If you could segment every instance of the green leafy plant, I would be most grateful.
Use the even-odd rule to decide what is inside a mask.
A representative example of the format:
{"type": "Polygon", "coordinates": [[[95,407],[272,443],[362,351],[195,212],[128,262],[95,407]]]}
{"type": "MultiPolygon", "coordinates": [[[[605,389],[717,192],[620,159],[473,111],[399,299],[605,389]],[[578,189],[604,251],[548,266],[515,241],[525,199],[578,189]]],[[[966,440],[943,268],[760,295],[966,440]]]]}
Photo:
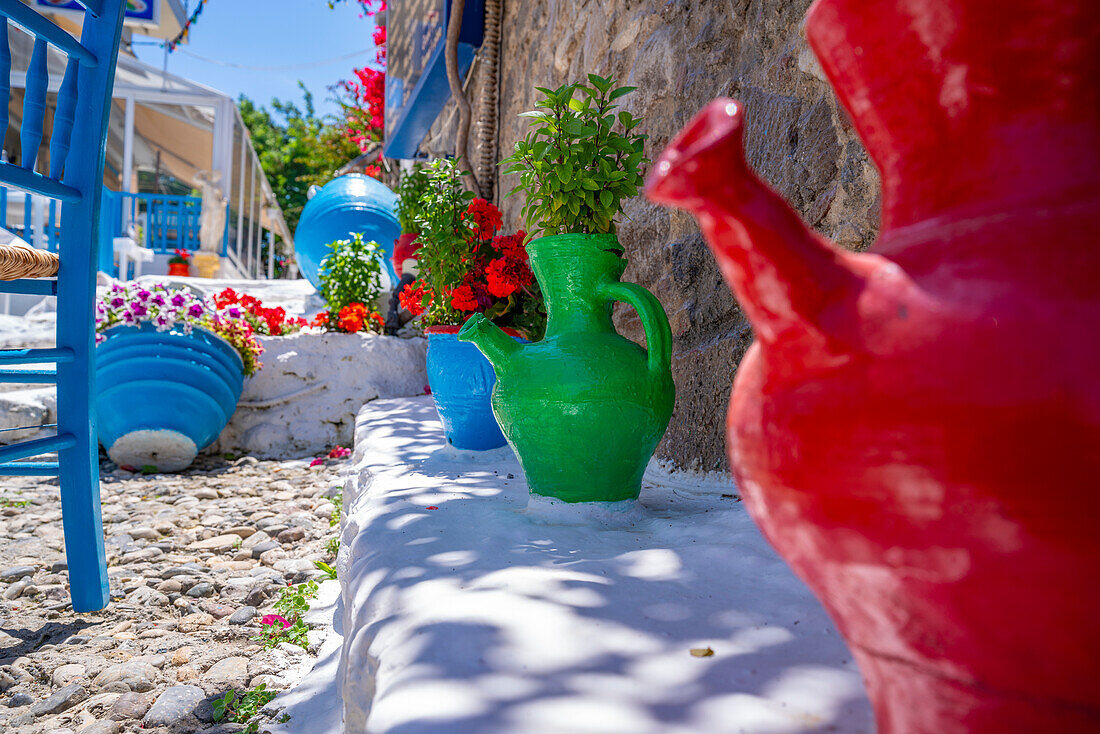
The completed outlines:
{"type": "Polygon", "coordinates": [[[322,561],[315,561],[314,564],[317,568],[325,573],[330,580],[337,580],[337,573],[335,569],[327,563],[322,561]]]}
{"type": "Polygon", "coordinates": [[[290,618],[299,618],[309,611],[309,600],[315,598],[318,592],[318,584],[314,581],[308,581],[297,585],[284,587],[281,592],[279,600],[274,604],[274,608],[290,618]]]}
{"type": "Polygon", "coordinates": [[[266,648],[270,649],[283,642],[288,642],[303,648],[308,648],[308,626],[304,623],[303,618],[310,608],[309,600],[316,597],[319,589],[317,582],[311,580],[294,586],[288,585],[282,589],[280,597],[273,606],[275,610],[282,614],[267,614],[261,620],[262,630],[260,635],[250,638],[259,642],[266,648]]]}
{"type": "Polygon", "coordinates": [[[266,615],[261,619],[262,630],[260,635],[249,638],[258,641],[266,649],[271,649],[283,642],[289,643],[304,648],[308,648],[308,626],[299,618],[292,622],[279,615],[266,615]]]}
{"type": "Polygon", "coordinates": [[[384,251],[377,243],[364,241],[362,235],[357,233],[349,239],[337,240],[329,245],[330,252],[320,262],[320,294],[327,304],[330,313],[337,313],[352,303],[361,303],[373,309],[381,291],[381,274],[384,251]]]}
{"type": "Polygon", "coordinates": [[[0,500],[0,507],[20,508],[25,507],[29,504],[29,500],[15,500],[5,497],[0,500]]]}
{"type": "Polygon", "coordinates": [[[529,231],[547,234],[570,233],[615,233],[615,216],[621,213],[623,200],[635,196],[643,182],[642,168],[648,161],[643,151],[647,136],[634,131],[642,121],[625,111],[616,112],[616,101],[635,89],[629,86],[617,87],[614,80],[589,73],[588,84],[576,82],[553,89],[535,88],[544,96],[535,104],[539,109],[521,114],[531,119],[532,130],[525,139],[516,143],[513,155],[502,161],[506,173],[520,173],[520,181],[508,195],[523,191],[527,197],[522,212],[529,231]]]}
{"type": "Polygon", "coordinates": [[[427,167],[428,192],[421,199],[423,209],[416,222],[421,247],[418,251],[420,279],[403,290],[399,297],[402,306],[421,318],[424,325],[462,325],[472,313],[481,313],[498,324],[523,331],[531,340],[540,338],[545,328],[546,315],[541,292],[528,263],[524,232],[506,236],[496,235],[502,224],[502,213],[490,202],[473,196],[462,184],[462,173],[453,161],[440,158],[427,167]]]}
{"type": "Polygon", "coordinates": [[[339,536],[334,536],[327,541],[326,546],[326,552],[333,556],[338,556],[340,545],[340,540],[339,536]]]}
{"type": "Polygon", "coordinates": [[[417,219],[423,214],[423,205],[420,200],[428,193],[429,186],[428,171],[424,164],[416,163],[411,169],[403,175],[396,188],[397,201],[397,213],[402,232],[407,233],[417,232],[417,219]]]}
{"type": "Polygon", "coordinates": [[[340,523],[343,507],[343,496],[341,492],[332,498],[332,501],[334,508],[330,516],[330,527],[333,527],[340,523]]]}
{"type": "Polygon", "coordinates": [[[461,172],[453,160],[437,159],[426,168],[427,188],[421,199],[421,209],[414,219],[413,225],[421,245],[418,252],[419,260],[420,282],[427,286],[427,290],[417,292],[425,302],[422,312],[425,325],[464,323],[465,316],[450,303],[449,292],[460,285],[468,271],[467,262],[477,241],[473,231],[473,222],[463,217],[475,195],[463,187],[461,172]]]}
{"type": "MultiPolygon", "coordinates": [[[[238,696],[235,690],[228,691],[222,698],[215,700],[212,704],[214,721],[217,722],[227,718],[230,722],[245,724],[257,715],[264,706],[276,697],[277,693],[266,689],[266,684],[260,684],[238,696]]],[[[259,728],[255,723],[250,723],[246,732],[254,732],[259,728]]]]}

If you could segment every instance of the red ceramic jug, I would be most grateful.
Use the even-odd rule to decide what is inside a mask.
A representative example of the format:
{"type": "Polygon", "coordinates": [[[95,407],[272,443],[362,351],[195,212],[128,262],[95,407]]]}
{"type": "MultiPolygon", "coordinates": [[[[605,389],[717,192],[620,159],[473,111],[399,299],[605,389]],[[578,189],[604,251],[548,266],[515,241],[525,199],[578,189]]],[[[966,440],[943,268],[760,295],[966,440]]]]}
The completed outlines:
{"type": "Polygon", "coordinates": [[[748,507],[768,537],[827,606],[861,666],[881,733],[1100,732],[1100,532],[1096,528],[1100,477],[1100,240],[1100,3],[1095,0],[819,0],[810,10],[805,33],[882,175],[882,232],[871,252],[859,255],[837,249],[805,228],[795,213],[747,168],[741,144],[742,108],[730,99],[707,107],[664,152],[647,187],[651,199],[692,210],[758,338],[738,369],[728,418],[730,459],[748,507]]]}

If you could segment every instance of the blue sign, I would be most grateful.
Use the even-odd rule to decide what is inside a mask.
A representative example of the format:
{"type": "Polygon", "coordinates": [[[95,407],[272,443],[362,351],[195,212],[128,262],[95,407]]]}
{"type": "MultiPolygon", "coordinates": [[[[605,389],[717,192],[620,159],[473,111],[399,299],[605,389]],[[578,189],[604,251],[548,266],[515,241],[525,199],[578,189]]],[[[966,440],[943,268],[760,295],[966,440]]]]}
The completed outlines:
{"type": "MultiPolygon", "coordinates": [[[[125,16],[127,20],[136,20],[154,23],[158,20],[157,5],[157,0],[126,0],[126,6],[125,16]]],[[[35,0],[36,5],[45,8],[56,10],[83,11],[84,7],[74,0],[35,0]]]]}

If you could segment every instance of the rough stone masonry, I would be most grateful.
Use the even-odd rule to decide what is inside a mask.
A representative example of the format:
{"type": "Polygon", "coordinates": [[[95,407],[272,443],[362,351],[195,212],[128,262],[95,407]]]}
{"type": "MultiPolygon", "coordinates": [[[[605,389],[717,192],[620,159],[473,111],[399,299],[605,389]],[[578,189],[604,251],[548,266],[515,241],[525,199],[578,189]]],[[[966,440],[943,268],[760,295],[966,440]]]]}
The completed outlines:
{"type": "MultiPolygon", "coordinates": [[[[644,119],[648,156],[653,159],[705,103],[720,95],[743,100],[747,111],[746,149],[750,164],[820,232],[854,251],[868,247],[878,231],[879,178],[804,38],[801,25],[809,0],[504,0],[497,159],[509,154],[516,140],[527,133],[526,120],[516,115],[533,108],[536,85],[553,87],[593,72],[639,88],[624,99],[623,108],[644,119]]],[[[673,373],[677,389],[677,407],[657,455],[690,470],[724,470],[725,413],[734,371],[752,338],[750,327],[719,273],[691,216],[657,207],[639,197],[628,203],[618,232],[631,262],[624,277],[654,291],[668,312],[674,334],[673,373]]],[[[424,146],[434,154],[453,153],[455,115],[451,105],[441,115],[424,146]]],[[[645,338],[636,313],[621,305],[615,310],[619,332],[642,343],[645,338]]],[[[506,226],[520,228],[520,201],[512,197],[499,202],[506,215],[506,226]]],[[[514,176],[498,176],[494,190],[507,192],[515,185],[514,176]]],[[[477,64],[468,90],[475,107],[480,82],[477,64]]],[[[477,159],[476,134],[471,134],[470,157],[477,159]]]]}

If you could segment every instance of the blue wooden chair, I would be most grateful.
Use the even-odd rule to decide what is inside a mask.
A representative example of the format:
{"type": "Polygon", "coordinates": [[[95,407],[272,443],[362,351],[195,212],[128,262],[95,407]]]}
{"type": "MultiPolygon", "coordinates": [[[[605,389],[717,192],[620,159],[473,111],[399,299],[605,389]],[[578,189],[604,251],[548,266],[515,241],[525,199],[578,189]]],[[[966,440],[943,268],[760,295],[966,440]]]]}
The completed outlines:
{"type": "Polygon", "coordinates": [[[20,0],[0,0],[0,130],[7,130],[11,66],[9,29],[13,23],[35,38],[23,98],[20,142],[22,153],[20,165],[0,162],[0,183],[61,201],[61,239],[57,255],[7,246],[0,254],[0,292],[58,296],[55,349],[0,350],[0,382],[57,383],[57,435],[0,447],[0,475],[59,476],[64,531],[73,609],[79,613],[103,609],[109,600],[101,518],[96,427],[94,408],[94,308],[99,217],[108,120],[125,0],[79,0],[85,9],[80,41],[20,0]],[[49,145],[49,172],[40,174],[34,167],[43,136],[48,84],[47,45],[65,54],[68,62],[59,88],[49,145]],[[56,451],[58,462],[21,461],[56,451]]]}

